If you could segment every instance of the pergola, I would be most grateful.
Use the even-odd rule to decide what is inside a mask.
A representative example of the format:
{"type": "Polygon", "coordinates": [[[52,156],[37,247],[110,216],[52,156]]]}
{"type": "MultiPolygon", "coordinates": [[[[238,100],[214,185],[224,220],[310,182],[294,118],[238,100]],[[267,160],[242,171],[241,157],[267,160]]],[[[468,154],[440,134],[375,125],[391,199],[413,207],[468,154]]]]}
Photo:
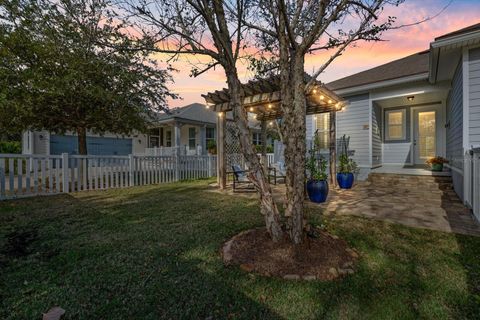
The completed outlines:
{"type": "MultiPolygon", "coordinates": [[[[279,119],[283,116],[280,106],[281,101],[280,82],[280,77],[273,76],[268,78],[249,81],[248,83],[242,84],[243,106],[249,113],[253,113],[257,120],[261,122],[262,132],[262,142],[264,146],[266,138],[265,129],[268,121],[279,119]]],[[[330,131],[329,135],[330,145],[330,182],[333,187],[336,183],[336,112],[342,110],[344,103],[342,99],[319,82],[317,81],[307,95],[306,115],[330,112],[330,131]]],[[[225,141],[226,113],[232,110],[228,89],[222,89],[202,95],[206,102],[207,107],[218,113],[217,130],[217,176],[218,184],[221,189],[225,189],[227,182],[227,172],[225,156],[225,141]]],[[[309,81],[309,76],[306,74],[305,81],[309,81]]]]}

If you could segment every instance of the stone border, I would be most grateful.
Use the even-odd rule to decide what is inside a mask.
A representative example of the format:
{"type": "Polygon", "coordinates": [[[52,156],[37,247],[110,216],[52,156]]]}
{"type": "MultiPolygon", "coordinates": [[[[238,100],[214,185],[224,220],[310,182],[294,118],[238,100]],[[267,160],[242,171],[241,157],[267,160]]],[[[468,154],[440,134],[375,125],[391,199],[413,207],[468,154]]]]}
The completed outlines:
{"type": "MultiPolygon", "coordinates": [[[[232,246],[235,241],[240,237],[248,233],[261,228],[253,228],[241,232],[232,237],[232,238],[224,243],[220,251],[221,256],[223,261],[226,266],[232,265],[233,256],[231,252],[232,246]]],[[[354,263],[350,261],[345,263],[342,268],[338,268],[330,267],[329,272],[332,276],[332,280],[343,276],[350,275],[355,273],[354,267],[354,263]]],[[[317,280],[317,276],[313,275],[288,274],[281,277],[285,280],[296,280],[313,281],[317,280]]],[[[248,273],[254,272],[254,266],[250,264],[240,264],[240,269],[248,273]]],[[[347,248],[346,251],[355,261],[359,258],[359,253],[355,249],[347,248]]],[[[340,238],[336,235],[326,234],[336,240],[340,238]]],[[[263,276],[270,277],[272,276],[269,274],[259,274],[263,276]]]]}

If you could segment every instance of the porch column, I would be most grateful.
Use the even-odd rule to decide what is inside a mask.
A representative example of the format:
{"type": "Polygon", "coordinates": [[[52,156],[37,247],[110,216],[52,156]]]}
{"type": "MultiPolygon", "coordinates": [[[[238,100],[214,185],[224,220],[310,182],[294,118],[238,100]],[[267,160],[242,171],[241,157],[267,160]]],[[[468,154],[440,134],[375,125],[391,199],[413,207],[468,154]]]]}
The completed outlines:
{"type": "Polygon", "coordinates": [[[177,122],[175,122],[174,125],[174,146],[176,149],[179,154],[180,148],[180,124],[177,122]]]}
{"type": "Polygon", "coordinates": [[[330,178],[330,184],[332,188],[336,188],[336,111],[330,111],[330,130],[329,134],[330,146],[329,172],[330,178]]]}
{"type": "Polygon", "coordinates": [[[264,118],[261,122],[261,161],[266,172],[267,172],[268,168],[268,164],[266,152],[267,150],[267,123],[265,119],[264,118]]]}
{"type": "Polygon", "coordinates": [[[217,182],[220,189],[226,189],[226,168],[225,147],[225,140],[226,118],[226,112],[219,112],[217,119],[217,182]]]}
{"type": "Polygon", "coordinates": [[[206,125],[204,125],[200,127],[200,143],[202,154],[202,155],[206,155],[207,153],[206,136],[206,125]]]}

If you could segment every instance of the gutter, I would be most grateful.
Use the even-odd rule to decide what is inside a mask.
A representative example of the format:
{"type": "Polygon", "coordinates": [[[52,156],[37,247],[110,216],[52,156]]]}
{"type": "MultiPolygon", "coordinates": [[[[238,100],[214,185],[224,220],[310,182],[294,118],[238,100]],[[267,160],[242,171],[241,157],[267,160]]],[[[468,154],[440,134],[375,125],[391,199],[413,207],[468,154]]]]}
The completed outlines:
{"type": "Polygon", "coordinates": [[[412,82],[424,80],[428,80],[429,75],[428,71],[420,74],[412,75],[404,77],[381,81],[363,85],[341,89],[333,90],[337,95],[342,96],[347,96],[356,93],[365,93],[371,90],[381,88],[412,82]]]}

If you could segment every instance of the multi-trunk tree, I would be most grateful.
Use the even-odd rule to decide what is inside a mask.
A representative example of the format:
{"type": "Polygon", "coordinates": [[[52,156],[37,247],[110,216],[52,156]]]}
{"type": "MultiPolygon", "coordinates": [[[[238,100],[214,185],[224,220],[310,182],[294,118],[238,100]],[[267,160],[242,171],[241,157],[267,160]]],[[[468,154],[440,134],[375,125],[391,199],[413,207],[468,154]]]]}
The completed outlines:
{"type": "Polygon", "coordinates": [[[0,127],[7,128],[11,131],[44,129],[58,133],[73,132],[78,134],[79,154],[87,154],[87,131],[102,134],[106,132],[128,134],[135,130],[143,131],[156,112],[166,108],[166,98],[172,96],[165,87],[170,78],[168,71],[159,68],[156,61],[149,57],[150,51],[118,49],[122,47],[127,48],[135,39],[118,19],[109,0],[5,0],[0,3],[0,127]]]}
{"type": "Polygon", "coordinates": [[[267,229],[274,241],[280,240],[284,234],[278,209],[272,197],[272,191],[266,178],[266,173],[253,150],[249,135],[246,110],[242,106],[243,93],[238,73],[238,63],[243,58],[257,70],[268,64],[269,73],[275,73],[281,77],[281,107],[283,114],[280,130],[285,146],[285,160],[287,171],[286,213],[288,233],[293,243],[301,243],[303,239],[304,211],[305,157],[306,152],[305,137],[306,94],[314,84],[317,77],[351,44],[359,40],[378,41],[381,33],[391,27],[394,18],[386,17],[380,24],[375,24],[385,5],[398,5],[402,0],[321,0],[311,1],[259,0],[191,0],[135,1],[131,0],[127,9],[132,20],[143,36],[151,50],[167,54],[169,60],[182,56],[193,59],[198,55],[210,58],[203,66],[196,65],[193,69],[193,75],[201,74],[217,66],[221,66],[225,73],[230,101],[239,131],[240,144],[250,170],[250,177],[260,195],[261,211],[264,216],[267,229]],[[331,55],[308,80],[305,76],[305,56],[321,50],[331,50],[331,55]],[[269,59],[245,53],[247,47],[254,47],[261,55],[266,53],[269,59]]]}

